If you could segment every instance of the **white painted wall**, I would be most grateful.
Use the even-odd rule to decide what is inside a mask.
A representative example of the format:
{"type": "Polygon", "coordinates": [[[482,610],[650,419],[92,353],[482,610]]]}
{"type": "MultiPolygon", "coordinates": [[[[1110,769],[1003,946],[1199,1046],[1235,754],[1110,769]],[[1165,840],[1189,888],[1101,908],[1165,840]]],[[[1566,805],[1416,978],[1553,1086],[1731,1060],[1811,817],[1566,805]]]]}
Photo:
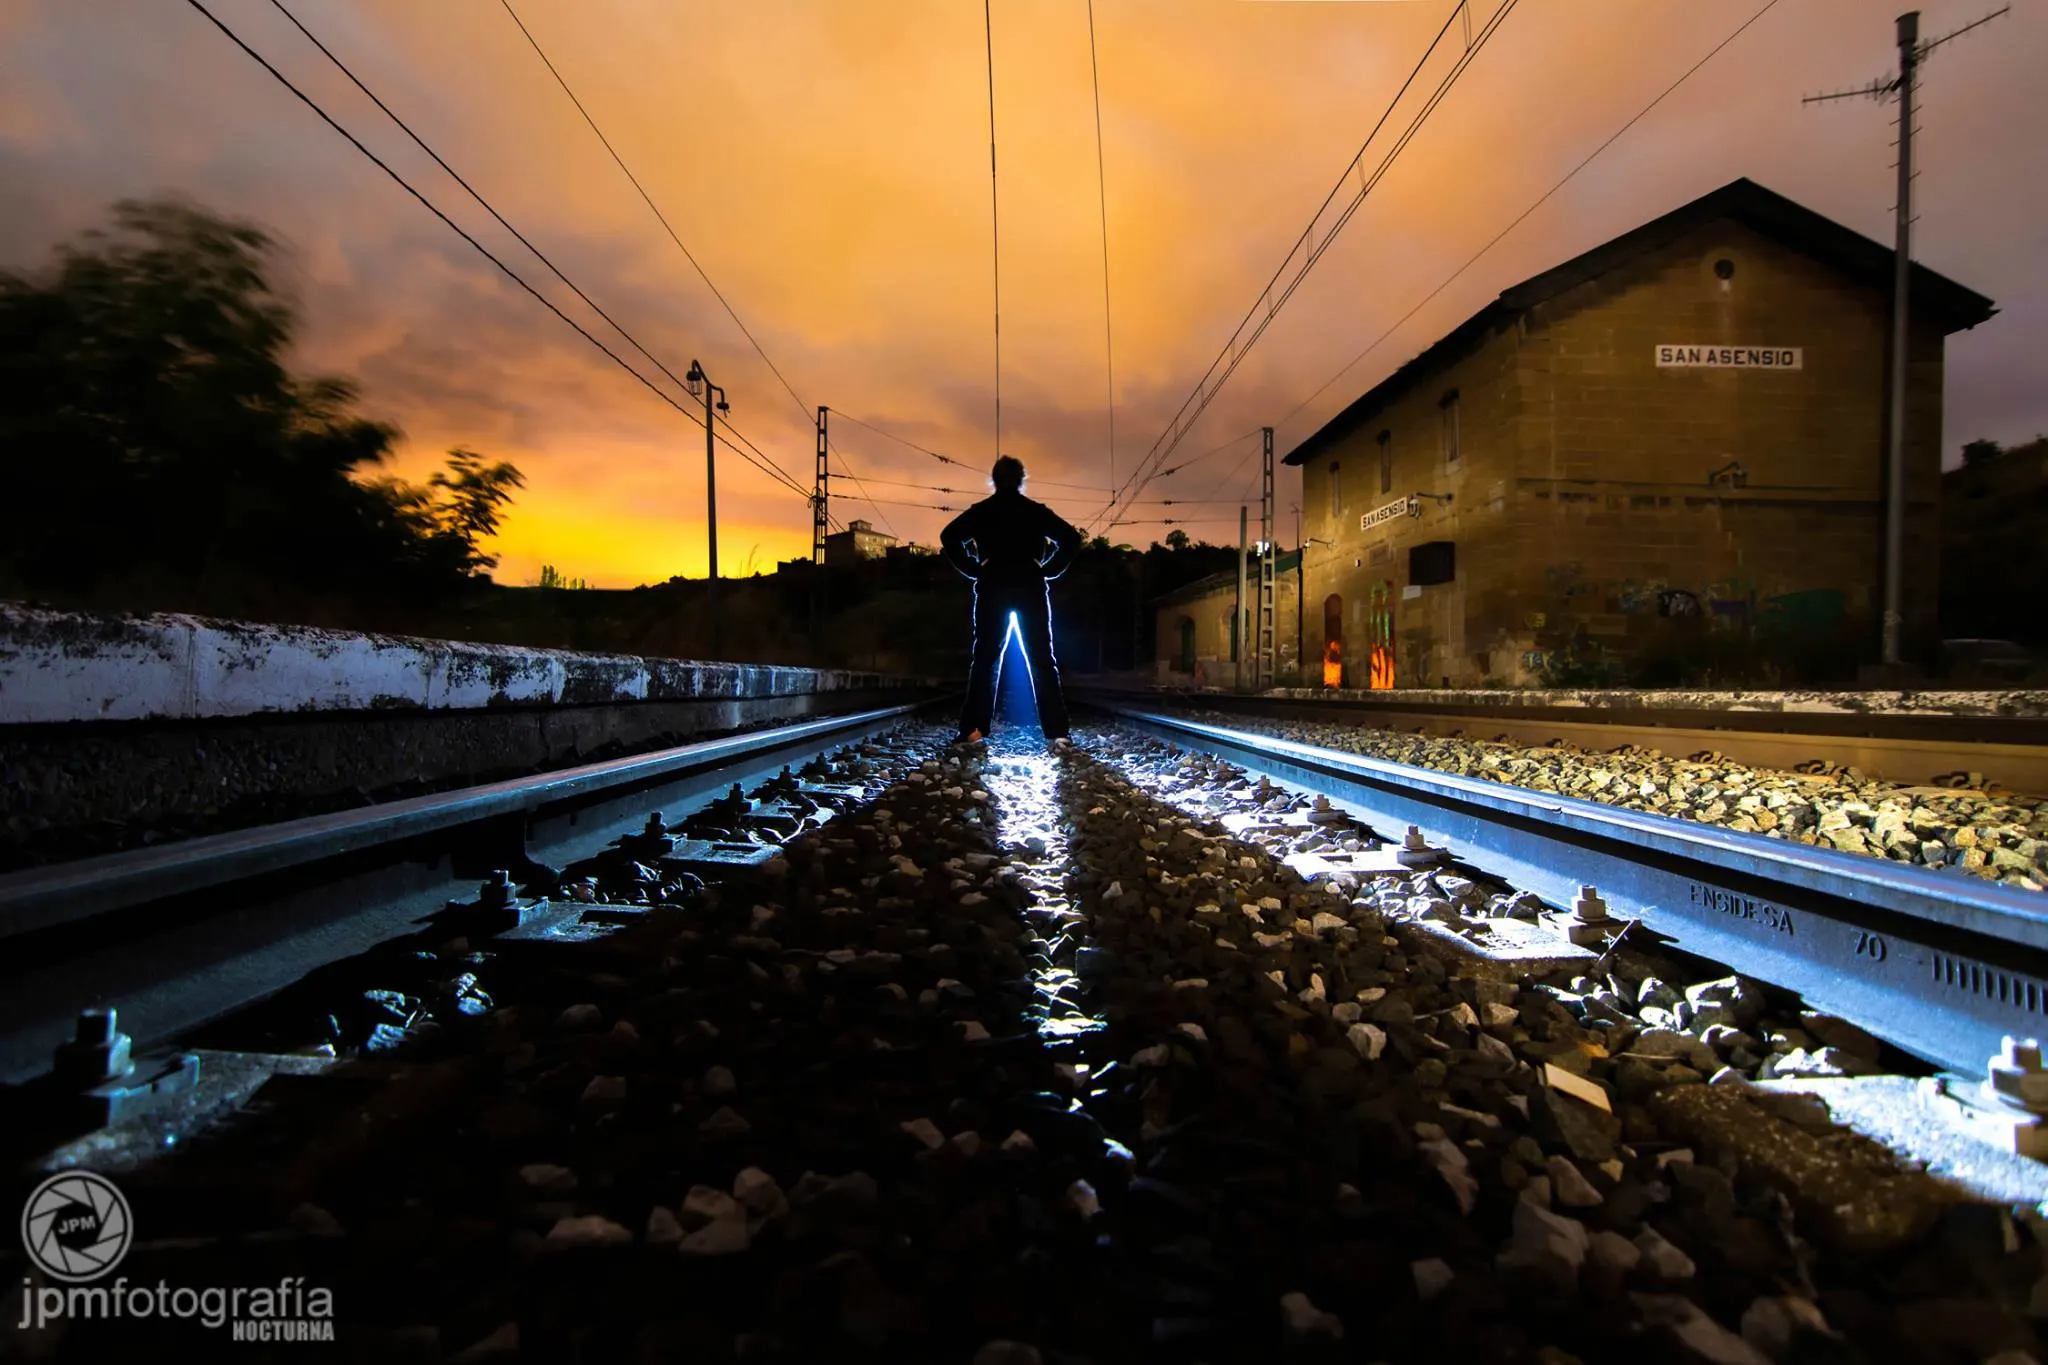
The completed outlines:
{"type": "Polygon", "coordinates": [[[287,712],[405,709],[454,710],[491,706],[580,704],[741,696],[785,696],[889,684],[873,674],[590,654],[223,621],[177,615],[120,617],[44,611],[0,604],[0,724],[221,717],[287,712]]]}

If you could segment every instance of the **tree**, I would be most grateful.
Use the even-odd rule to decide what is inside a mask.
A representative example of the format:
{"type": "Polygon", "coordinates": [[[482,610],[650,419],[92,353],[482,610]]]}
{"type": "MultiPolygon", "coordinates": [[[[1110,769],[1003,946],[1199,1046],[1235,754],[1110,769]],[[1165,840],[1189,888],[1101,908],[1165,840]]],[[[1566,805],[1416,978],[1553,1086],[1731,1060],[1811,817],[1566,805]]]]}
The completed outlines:
{"type": "Polygon", "coordinates": [[[2004,453],[2003,448],[1997,441],[1986,439],[1978,439],[1965,444],[1962,449],[1962,456],[1965,465],[1975,465],[1997,457],[2004,453]]]}
{"type": "Polygon", "coordinates": [[[0,584],[17,589],[82,591],[104,584],[145,584],[150,592],[235,583],[257,589],[407,597],[460,584],[496,563],[478,550],[522,480],[515,468],[458,449],[424,489],[390,477],[364,477],[389,458],[398,430],[355,413],[356,387],[344,378],[294,375],[285,363],[298,321],[294,304],[270,283],[276,245],[262,229],[174,199],[117,203],[112,224],[58,250],[53,265],[37,278],[0,270],[0,561],[0,584]]]}
{"type": "Polygon", "coordinates": [[[498,557],[483,555],[477,542],[496,533],[502,508],[511,500],[512,490],[524,486],[524,477],[510,462],[485,463],[484,457],[459,446],[448,453],[445,471],[435,473],[429,480],[429,488],[445,495],[435,503],[435,534],[458,546],[465,573],[476,574],[496,567],[498,557]]]}
{"type": "Polygon", "coordinates": [[[584,590],[589,588],[588,580],[581,578],[569,578],[560,573],[553,565],[544,564],[541,568],[537,586],[541,588],[584,590]]]}
{"type": "Polygon", "coordinates": [[[1188,549],[1191,543],[1188,533],[1180,528],[1175,528],[1168,533],[1165,539],[1166,546],[1175,551],[1182,551],[1188,549]]]}

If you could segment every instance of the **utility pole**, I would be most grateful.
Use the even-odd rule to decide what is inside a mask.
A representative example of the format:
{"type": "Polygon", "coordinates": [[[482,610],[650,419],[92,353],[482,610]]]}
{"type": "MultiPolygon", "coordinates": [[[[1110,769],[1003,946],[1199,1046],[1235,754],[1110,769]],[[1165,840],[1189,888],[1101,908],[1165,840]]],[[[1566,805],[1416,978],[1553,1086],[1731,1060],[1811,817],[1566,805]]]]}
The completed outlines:
{"type": "Polygon", "coordinates": [[[715,486],[716,413],[730,411],[724,390],[711,382],[700,364],[694,358],[685,379],[692,397],[701,397],[705,405],[707,476],[707,533],[708,545],[707,612],[714,641],[718,635],[718,570],[715,486]]]}
{"type": "Polygon", "coordinates": [[[1294,513],[1297,551],[1297,672],[1304,680],[1306,676],[1305,643],[1305,566],[1306,544],[1303,538],[1301,507],[1296,503],[1292,509],[1294,513]]]}
{"type": "Polygon", "coordinates": [[[1244,689],[1247,646],[1245,623],[1248,578],[1247,567],[1248,507],[1240,506],[1240,532],[1236,605],[1231,624],[1231,639],[1233,659],[1235,666],[1235,689],[1241,693],[1244,689]]]}
{"type": "Polygon", "coordinates": [[[1810,104],[1854,97],[1899,100],[1893,308],[1888,389],[1886,506],[1881,651],[1882,664],[1896,667],[1901,661],[1900,640],[1902,621],[1903,559],[1906,489],[1906,445],[1912,204],[1912,145],[1918,66],[1934,48],[2009,11],[2010,5],[1929,43],[1919,42],[1918,11],[1904,13],[1895,20],[1900,71],[1855,89],[1808,97],[1801,102],[1810,104]]]}
{"type": "Polygon", "coordinates": [[[814,491],[812,499],[813,523],[813,567],[820,567],[824,564],[825,540],[828,530],[828,479],[828,407],[818,406],[816,421],[816,453],[814,491]]]}
{"type": "Polygon", "coordinates": [[[814,489],[812,500],[813,522],[813,566],[810,576],[810,644],[814,666],[822,666],[817,630],[818,600],[825,553],[825,539],[829,528],[828,507],[828,408],[820,404],[816,411],[816,455],[814,489]]]}
{"type": "Polygon", "coordinates": [[[1262,435],[1261,525],[1258,600],[1256,690],[1263,692],[1272,687],[1276,668],[1277,601],[1276,588],[1274,457],[1273,427],[1263,427],[1262,435]]]}

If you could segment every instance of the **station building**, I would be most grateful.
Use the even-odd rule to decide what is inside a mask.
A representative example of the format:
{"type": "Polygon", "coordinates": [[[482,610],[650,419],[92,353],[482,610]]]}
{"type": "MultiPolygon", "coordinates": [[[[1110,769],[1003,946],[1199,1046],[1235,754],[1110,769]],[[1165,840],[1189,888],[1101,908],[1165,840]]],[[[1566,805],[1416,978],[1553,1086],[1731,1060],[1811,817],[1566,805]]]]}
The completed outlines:
{"type": "MultiPolygon", "coordinates": [[[[1251,650],[1255,649],[1259,568],[1255,559],[1248,564],[1244,601],[1239,602],[1237,568],[1206,576],[1154,599],[1158,681],[1176,686],[1235,686],[1241,642],[1246,642],[1246,684],[1252,679],[1251,650]]],[[[1319,626],[1305,624],[1301,609],[1301,552],[1274,549],[1276,677],[1284,684],[1292,682],[1305,637],[1312,648],[1320,646],[1319,626]]]]}
{"type": "MultiPolygon", "coordinates": [[[[1348,686],[1530,685],[1558,677],[1558,664],[1622,660],[1660,630],[1769,625],[1875,643],[1881,603],[1892,250],[1748,180],[1738,180],[1512,288],[1361,397],[1284,457],[1303,472],[1305,656],[1315,662],[1333,641],[1348,686]]],[[[1935,636],[1944,337],[1993,316],[1991,301],[1917,264],[1911,274],[1904,642],[1923,649],[1935,636]]]]}

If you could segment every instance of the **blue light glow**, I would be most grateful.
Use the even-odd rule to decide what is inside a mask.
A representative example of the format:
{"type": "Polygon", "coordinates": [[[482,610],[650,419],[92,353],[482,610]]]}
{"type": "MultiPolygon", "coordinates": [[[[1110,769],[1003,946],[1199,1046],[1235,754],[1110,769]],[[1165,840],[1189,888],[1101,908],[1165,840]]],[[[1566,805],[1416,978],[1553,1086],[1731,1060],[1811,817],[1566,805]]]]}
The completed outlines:
{"type": "Polygon", "coordinates": [[[1005,666],[1014,641],[1017,657],[1024,663],[1023,676],[1025,684],[1016,702],[1020,715],[1027,717],[1034,724],[1037,720],[1035,693],[1029,659],[1021,634],[1021,626],[1018,613],[1014,610],[1008,614],[1008,622],[997,664],[997,691],[1000,698],[1003,691],[1003,680],[1008,671],[1005,666]]]}

